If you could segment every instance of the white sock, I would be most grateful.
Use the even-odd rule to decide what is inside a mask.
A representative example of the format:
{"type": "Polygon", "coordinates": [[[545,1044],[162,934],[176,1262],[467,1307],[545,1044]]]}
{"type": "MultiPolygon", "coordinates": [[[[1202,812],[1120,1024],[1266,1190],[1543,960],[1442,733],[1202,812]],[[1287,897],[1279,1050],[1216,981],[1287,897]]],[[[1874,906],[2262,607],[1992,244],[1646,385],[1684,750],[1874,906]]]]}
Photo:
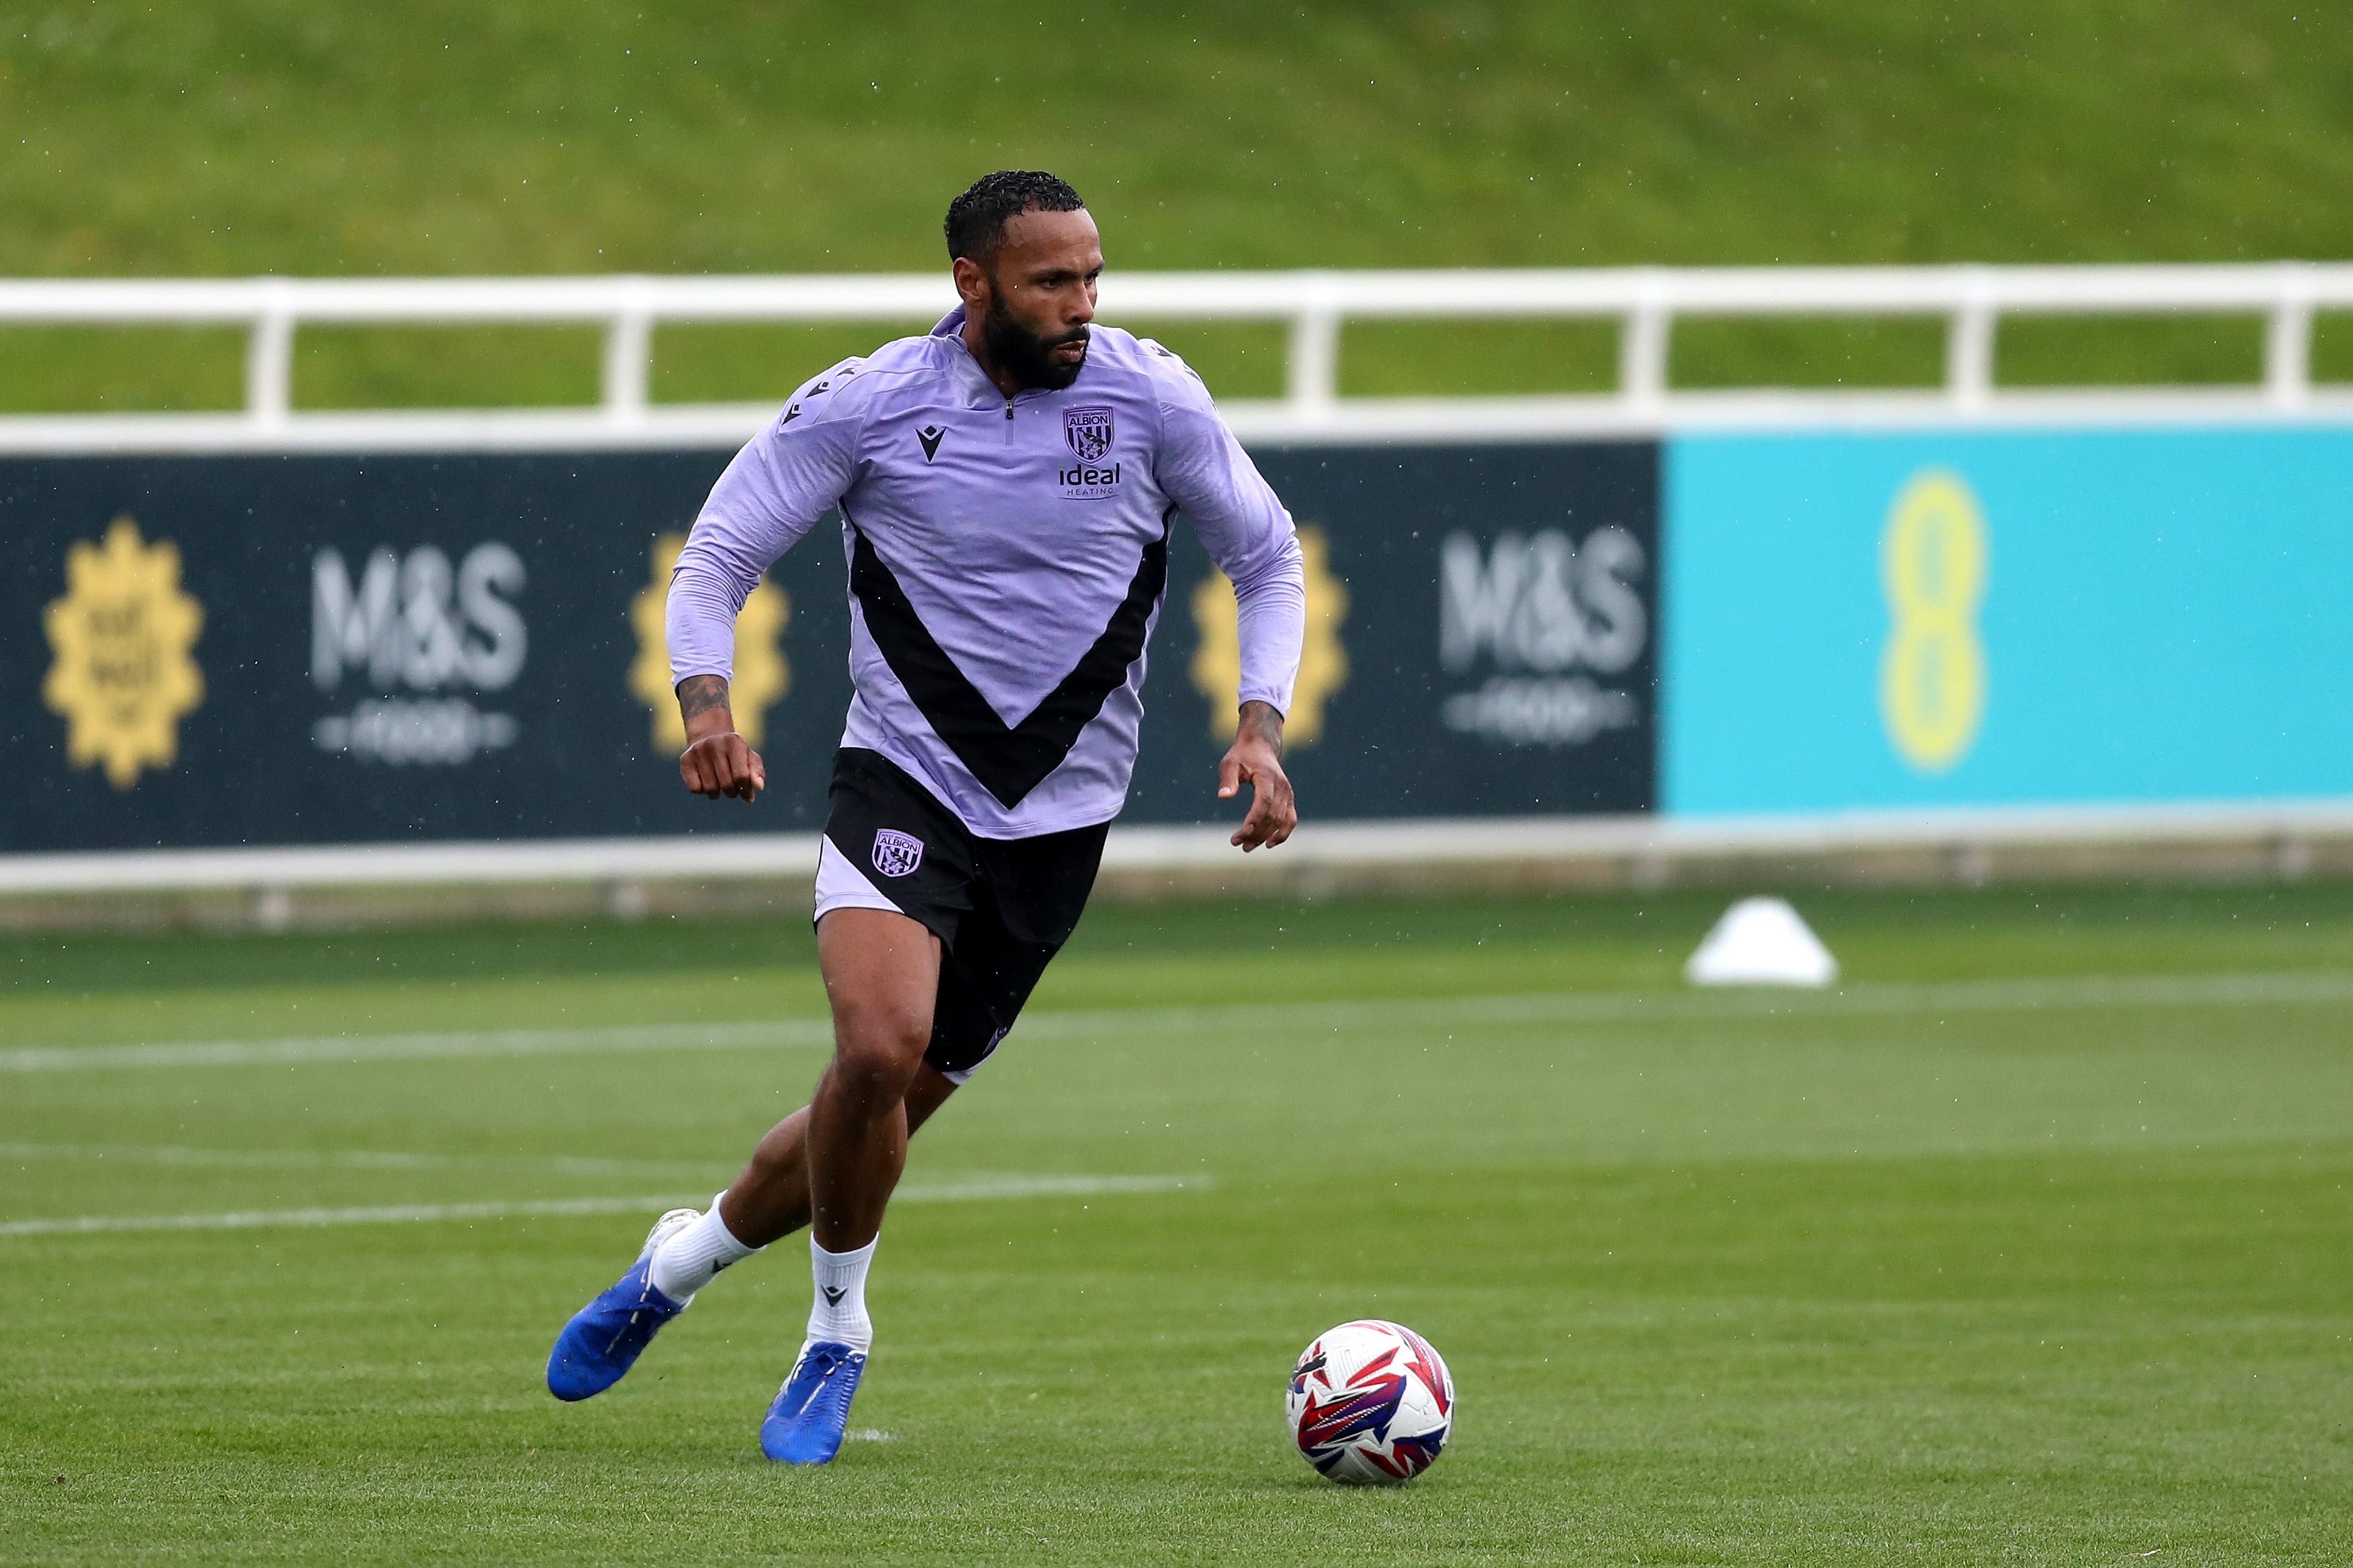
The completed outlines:
{"type": "Polygon", "coordinates": [[[663,1242],[649,1262],[649,1278],[654,1288],[683,1306],[721,1270],[763,1248],[746,1247],[730,1233],[721,1217],[719,1197],[715,1197],[708,1211],[663,1242]]]}
{"type": "Polygon", "coordinates": [[[863,1354],[871,1350],[872,1329],[866,1307],[864,1294],[866,1278],[880,1237],[855,1250],[839,1253],[828,1252],[811,1237],[811,1247],[815,1289],[807,1332],[809,1340],[843,1342],[863,1354]]]}

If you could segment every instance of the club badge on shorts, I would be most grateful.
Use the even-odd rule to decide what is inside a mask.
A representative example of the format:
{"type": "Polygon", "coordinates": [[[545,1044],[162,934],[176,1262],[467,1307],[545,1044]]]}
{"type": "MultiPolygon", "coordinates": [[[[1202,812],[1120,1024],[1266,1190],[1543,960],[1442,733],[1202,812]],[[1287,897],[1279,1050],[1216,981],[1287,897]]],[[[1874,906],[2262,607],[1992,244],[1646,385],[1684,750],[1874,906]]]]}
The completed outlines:
{"type": "Polygon", "coordinates": [[[884,828],[876,832],[871,856],[872,864],[881,874],[889,878],[900,878],[913,874],[920,867],[924,847],[923,841],[901,831],[884,828]]]}
{"type": "Polygon", "coordinates": [[[1106,405],[1066,408],[1064,415],[1066,443],[1082,463],[1091,463],[1101,459],[1113,445],[1113,410],[1106,405]]]}

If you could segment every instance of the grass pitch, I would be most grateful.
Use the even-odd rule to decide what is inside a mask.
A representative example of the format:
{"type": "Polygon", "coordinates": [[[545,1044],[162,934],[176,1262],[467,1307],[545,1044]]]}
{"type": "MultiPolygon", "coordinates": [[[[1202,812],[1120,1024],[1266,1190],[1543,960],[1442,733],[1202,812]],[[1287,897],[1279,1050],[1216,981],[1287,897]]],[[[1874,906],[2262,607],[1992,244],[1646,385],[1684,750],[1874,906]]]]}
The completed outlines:
{"type": "Polygon", "coordinates": [[[919,1140],[871,1292],[881,1336],[842,1459],[818,1473],[769,1468],[754,1429],[799,1339],[808,1284],[797,1237],[722,1279],[611,1394],[567,1408],[539,1385],[554,1329],[623,1266],[659,1205],[715,1191],[763,1126],[803,1097],[820,1063],[819,993],[801,924],[488,929],[370,936],[27,940],[0,946],[0,1237],[13,1330],[0,1380],[0,1561],[257,1560],[1841,1563],[2341,1563],[2353,1512],[2352,890],[2321,889],[1799,897],[1848,971],[1838,995],[1691,994],[1675,970],[1723,900],[1712,897],[1096,910],[998,1060],[919,1140]],[[1433,1472],[1394,1493],[1333,1489],[1287,1450],[1278,1412],[1291,1357],[1320,1329],[1363,1313],[1410,1321],[1451,1358],[1461,1393],[1457,1437],[1433,1472]]]}

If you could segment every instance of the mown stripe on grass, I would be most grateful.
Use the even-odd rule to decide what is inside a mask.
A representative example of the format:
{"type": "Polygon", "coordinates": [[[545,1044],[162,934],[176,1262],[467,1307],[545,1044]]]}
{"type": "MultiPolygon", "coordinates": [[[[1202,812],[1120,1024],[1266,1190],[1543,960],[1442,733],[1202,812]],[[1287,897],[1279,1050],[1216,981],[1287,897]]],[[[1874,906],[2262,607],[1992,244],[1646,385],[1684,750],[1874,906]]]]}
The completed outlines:
{"type": "MultiPolygon", "coordinates": [[[[602,1215],[697,1206],[709,1201],[708,1194],[501,1201],[448,1205],[412,1205],[157,1215],[58,1216],[0,1222],[0,1237],[138,1232],[226,1230],[602,1215]]],[[[1144,1194],[1208,1190],[1215,1182],[1206,1174],[1186,1175],[1041,1175],[981,1176],[902,1186],[893,1196],[893,1203],[952,1202],[1053,1196],[1144,1194]]]]}
{"type": "MultiPolygon", "coordinates": [[[[1911,984],[1858,984],[1831,991],[1514,994],[1402,999],[1034,1013],[1015,1032],[1028,1041],[1091,1040],[1119,1035],[1248,1031],[1501,1026],[1694,1019],[1783,1015],[1831,1016],[2084,1008],[2353,1003],[2353,971],[2317,971],[2161,976],[2093,976],[1911,984]]],[[[617,1052],[821,1047],[831,1042],[831,1024],[813,1018],[724,1024],[356,1036],[76,1047],[33,1047],[0,1052],[0,1071],[33,1072],[127,1068],[184,1068],[617,1052]]]]}

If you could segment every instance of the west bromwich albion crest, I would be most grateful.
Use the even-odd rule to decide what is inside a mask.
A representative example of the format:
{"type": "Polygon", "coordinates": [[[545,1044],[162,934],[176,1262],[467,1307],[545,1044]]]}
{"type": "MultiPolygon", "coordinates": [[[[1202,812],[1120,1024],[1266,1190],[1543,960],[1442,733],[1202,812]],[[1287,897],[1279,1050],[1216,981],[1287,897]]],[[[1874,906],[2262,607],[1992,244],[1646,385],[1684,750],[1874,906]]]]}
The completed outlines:
{"type": "Polygon", "coordinates": [[[1113,410],[1106,405],[1067,408],[1064,415],[1066,442],[1082,463],[1099,461],[1107,452],[1113,441],[1113,410]]]}
{"type": "Polygon", "coordinates": [[[877,830],[871,855],[872,864],[882,876],[898,879],[910,875],[920,866],[924,847],[922,840],[901,831],[884,828],[877,830]]]}

